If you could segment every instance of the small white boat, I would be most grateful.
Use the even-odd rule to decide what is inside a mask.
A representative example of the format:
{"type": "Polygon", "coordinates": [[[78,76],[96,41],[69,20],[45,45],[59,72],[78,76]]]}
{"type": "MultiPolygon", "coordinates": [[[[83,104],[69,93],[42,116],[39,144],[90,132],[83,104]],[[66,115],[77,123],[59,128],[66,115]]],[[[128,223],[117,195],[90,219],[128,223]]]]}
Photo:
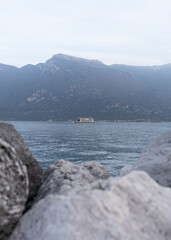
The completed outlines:
{"type": "Polygon", "coordinates": [[[93,118],[87,117],[80,117],[74,122],[77,123],[94,123],[95,122],[93,118]]]}

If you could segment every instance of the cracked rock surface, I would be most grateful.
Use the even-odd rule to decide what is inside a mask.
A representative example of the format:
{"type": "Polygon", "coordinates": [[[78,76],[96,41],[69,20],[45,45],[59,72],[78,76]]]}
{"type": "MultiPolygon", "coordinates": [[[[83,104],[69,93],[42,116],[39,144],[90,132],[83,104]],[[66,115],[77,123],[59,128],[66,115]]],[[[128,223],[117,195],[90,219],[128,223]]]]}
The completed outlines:
{"type": "Polygon", "coordinates": [[[36,194],[41,183],[42,177],[42,170],[39,163],[37,161],[33,156],[31,152],[26,144],[24,140],[11,124],[1,123],[0,124],[0,137],[5,141],[10,144],[13,148],[15,148],[16,153],[23,162],[26,167],[27,167],[27,171],[29,179],[29,200],[31,200],[36,194]]]}
{"type": "Polygon", "coordinates": [[[106,179],[110,176],[109,175],[105,167],[102,165],[96,162],[86,162],[80,165],[76,165],[68,161],[63,160],[59,160],[54,163],[55,164],[50,165],[46,172],[45,173],[43,179],[42,184],[38,192],[35,200],[36,202],[43,198],[49,194],[65,194],[69,192],[75,188],[85,187],[87,185],[99,179],[106,179]]]}
{"type": "Polygon", "coordinates": [[[14,227],[17,222],[21,216],[25,206],[28,196],[29,185],[28,180],[27,169],[18,155],[14,147],[13,147],[7,142],[4,139],[0,138],[0,239],[4,240],[8,238],[14,227]]]}

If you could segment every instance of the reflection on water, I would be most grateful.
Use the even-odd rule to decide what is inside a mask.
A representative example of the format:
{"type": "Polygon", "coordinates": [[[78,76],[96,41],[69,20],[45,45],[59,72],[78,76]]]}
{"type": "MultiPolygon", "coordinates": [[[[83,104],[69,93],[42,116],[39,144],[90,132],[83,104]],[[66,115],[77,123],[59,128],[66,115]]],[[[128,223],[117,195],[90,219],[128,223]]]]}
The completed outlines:
{"type": "Polygon", "coordinates": [[[19,132],[23,136],[34,156],[40,163],[45,170],[50,164],[58,159],[64,159],[78,164],[87,161],[97,161],[102,164],[105,165],[111,175],[117,175],[119,170],[125,165],[134,163],[139,158],[140,154],[148,143],[157,136],[171,130],[171,123],[128,123],[124,122],[120,123],[104,122],[97,122],[92,124],[84,123],[77,124],[66,122],[11,122],[19,132]]]}

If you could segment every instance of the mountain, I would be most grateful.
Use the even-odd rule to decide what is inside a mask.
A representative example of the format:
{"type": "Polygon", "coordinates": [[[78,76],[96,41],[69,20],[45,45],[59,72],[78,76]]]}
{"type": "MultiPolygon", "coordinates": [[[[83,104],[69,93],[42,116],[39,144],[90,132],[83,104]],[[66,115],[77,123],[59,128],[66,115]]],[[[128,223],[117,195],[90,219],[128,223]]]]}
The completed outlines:
{"type": "Polygon", "coordinates": [[[44,63],[40,63],[36,65],[27,65],[21,68],[0,64],[0,119],[5,120],[74,120],[80,116],[85,116],[103,120],[136,120],[171,121],[171,98],[170,94],[171,88],[171,64],[161,66],[141,67],[113,64],[115,65],[108,66],[97,60],[89,60],[61,54],[57,54],[44,63]]]}
{"type": "Polygon", "coordinates": [[[160,66],[151,66],[153,67],[148,66],[142,67],[138,66],[134,66],[120,65],[114,64],[116,65],[112,65],[113,69],[130,73],[133,77],[137,79],[146,85],[150,88],[152,88],[156,91],[163,92],[165,96],[166,94],[170,96],[171,84],[171,64],[164,65],[160,66]]]}

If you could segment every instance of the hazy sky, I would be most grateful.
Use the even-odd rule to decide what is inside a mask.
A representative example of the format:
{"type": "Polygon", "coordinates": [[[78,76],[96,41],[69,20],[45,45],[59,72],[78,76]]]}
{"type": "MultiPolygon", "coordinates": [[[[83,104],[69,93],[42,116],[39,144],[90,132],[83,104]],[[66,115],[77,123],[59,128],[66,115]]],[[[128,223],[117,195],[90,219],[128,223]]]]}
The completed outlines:
{"type": "Polygon", "coordinates": [[[118,63],[134,65],[157,65],[171,63],[171,0],[0,0],[0,63],[8,64],[18,66],[22,66],[28,63],[34,64],[45,61],[54,54],[61,53],[91,59],[97,59],[102,61],[107,64],[118,63]]]}

